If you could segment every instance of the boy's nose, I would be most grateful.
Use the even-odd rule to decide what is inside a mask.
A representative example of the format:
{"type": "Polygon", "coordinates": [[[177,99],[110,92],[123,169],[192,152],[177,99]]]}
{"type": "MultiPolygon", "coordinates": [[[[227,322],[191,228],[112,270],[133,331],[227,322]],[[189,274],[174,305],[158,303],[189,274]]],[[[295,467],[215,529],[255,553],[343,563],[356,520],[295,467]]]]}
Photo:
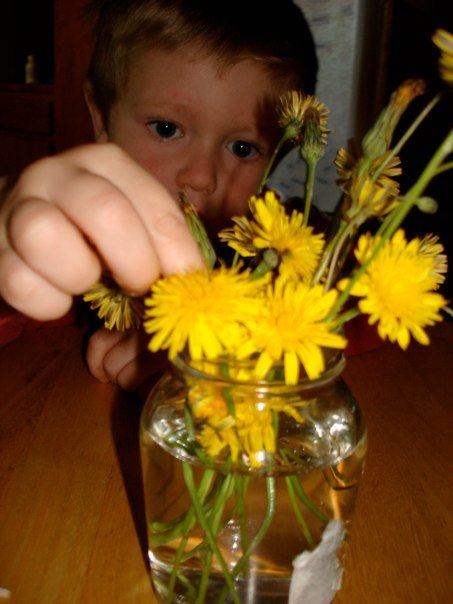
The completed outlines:
{"type": "Polygon", "coordinates": [[[215,158],[205,151],[204,153],[199,153],[187,155],[184,159],[183,163],[177,173],[176,178],[176,183],[178,190],[192,192],[207,196],[211,195],[215,192],[217,185],[217,171],[215,158]]]}

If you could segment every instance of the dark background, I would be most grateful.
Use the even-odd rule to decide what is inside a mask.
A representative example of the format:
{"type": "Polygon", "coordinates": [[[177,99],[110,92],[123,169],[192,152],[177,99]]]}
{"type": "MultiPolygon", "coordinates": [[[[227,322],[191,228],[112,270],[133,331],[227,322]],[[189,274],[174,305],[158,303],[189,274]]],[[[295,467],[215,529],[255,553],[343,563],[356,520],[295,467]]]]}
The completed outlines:
{"type": "Polygon", "coordinates": [[[54,56],[53,37],[54,27],[53,8],[54,4],[53,0],[2,0],[0,12],[0,82],[17,83],[24,82],[24,66],[28,54],[34,54],[36,61],[39,81],[43,83],[52,83],[54,78],[54,56]]]}
{"type": "MultiPolygon", "coordinates": [[[[424,78],[428,84],[428,92],[414,101],[403,116],[396,135],[403,133],[419,112],[438,91],[443,90],[445,95],[442,100],[421,125],[402,151],[403,174],[400,187],[403,192],[409,188],[453,125],[453,90],[449,91],[440,78],[438,72],[439,51],[430,39],[436,28],[443,28],[453,33],[453,2],[446,0],[394,0],[392,7],[392,24],[389,45],[389,52],[386,91],[388,96],[403,81],[408,78],[424,78]]],[[[452,263],[453,259],[452,238],[453,214],[453,170],[434,178],[425,194],[437,199],[439,206],[437,213],[433,215],[425,214],[414,208],[404,224],[406,232],[410,236],[433,232],[438,234],[452,263]]],[[[450,268],[446,284],[442,287],[442,291],[447,298],[453,300],[452,275],[450,268]]]]}

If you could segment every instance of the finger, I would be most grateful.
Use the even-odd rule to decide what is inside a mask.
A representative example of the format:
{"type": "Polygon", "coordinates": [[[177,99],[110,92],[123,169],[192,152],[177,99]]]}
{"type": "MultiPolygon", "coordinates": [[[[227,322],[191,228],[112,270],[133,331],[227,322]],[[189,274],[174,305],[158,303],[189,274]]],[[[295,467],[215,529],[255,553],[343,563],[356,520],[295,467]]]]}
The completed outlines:
{"type": "Polygon", "coordinates": [[[98,379],[118,384],[125,390],[136,390],[165,366],[168,358],[165,354],[160,355],[152,354],[148,351],[147,347],[149,336],[141,332],[130,332],[124,333],[112,332],[103,328],[94,333],[89,342],[87,352],[87,363],[92,374],[98,379]]]}
{"type": "MultiPolygon", "coordinates": [[[[60,156],[40,161],[28,169],[15,193],[16,197],[27,202],[21,203],[11,211],[10,224],[19,226],[12,234],[11,243],[23,257],[24,261],[28,262],[43,276],[56,281],[64,289],[69,286],[64,282],[69,279],[73,290],[80,275],[77,269],[73,278],[62,276],[61,265],[49,264],[49,255],[29,252],[38,252],[42,241],[33,235],[37,228],[34,220],[27,221],[28,215],[32,213],[32,208],[22,211],[25,215],[20,222],[15,215],[22,217],[20,206],[28,207],[30,195],[49,201],[48,206],[55,208],[53,216],[41,206],[42,212],[55,227],[54,236],[51,240],[57,248],[59,243],[66,258],[68,274],[76,263],[80,270],[87,269],[87,274],[83,281],[85,289],[93,283],[93,279],[86,285],[87,276],[94,273],[87,262],[91,262],[94,250],[110,269],[115,279],[125,290],[143,293],[160,274],[159,262],[154,250],[154,246],[141,218],[127,196],[114,184],[101,175],[92,173],[60,156]],[[67,235],[69,223],[73,224],[72,238],[67,235]],[[23,237],[27,226],[31,235],[27,238],[23,237]],[[78,259],[82,246],[85,252],[78,259]],[[60,229],[65,219],[66,229],[60,229]],[[62,214],[58,221],[57,210],[62,214]]],[[[81,290],[82,284],[75,289],[81,290]]]]}
{"type": "Polygon", "coordinates": [[[26,199],[12,210],[9,222],[9,237],[10,245],[26,264],[57,289],[67,294],[80,294],[90,287],[99,277],[101,272],[101,263],[79,230],[56,206],[38,199],[26,199]]]}
{"type": "Polygon", "coordinates": [[[119,148],[110,144],[103,144],[75,149],[68,153],[67,159],[78,162],[80,166],[112,182],[130,201],[143,222],[158,260],[159,270],[164,274],[183,271],[190,268],[204,266],[197,244],[190,233],[178,204],[170,195],[163,186],[119,148]]]}
{"type": "Polygon", "coordinates": [[[150,373],[152,365],[152,356],[147,349],[147,344],[149,340],[149,336],[141,332],[131,331],[122,335],[124,336],[116,341],[115,345],[111,346],[104,356],[103,363],[104,370],[110,381],[119,384],[123,389],[133,390],[142,372],[150,373]]]}
{"type": "Polygon", "coordinates": [[[0,256],[0,294],[6,302],[19,311],[37,320],[43,321],[57,318],[67,313],[72,304],[72,297],[57,289],[27,266],[13,250],[9,249],[4,251],[0,256]]]}
{"type": "Polygon", "coordinates": [[[141,294],[148,289],[150,284],[158,278],[161,272],[155,248],[141,218],[127,196],[113,184],[101,176],[85,172],[78,174],[71,172],[68,176],[67,181],[70,188],[70,195],[62,196],[57,203],[65,214],[88,238],[111,271],[114,279],[126,290],[141,294]]]}
{"type": "Polygon", "coordinates": [[[94,333],[89,339],[86,354],[86,361],[91,374],[100,381],[105,383],[110,381],[116,383],[116,373],[111,366],[107,372],[104,362],[106,356],[125,336],[124,332],[112,331],[102,328],[94,333]]]}

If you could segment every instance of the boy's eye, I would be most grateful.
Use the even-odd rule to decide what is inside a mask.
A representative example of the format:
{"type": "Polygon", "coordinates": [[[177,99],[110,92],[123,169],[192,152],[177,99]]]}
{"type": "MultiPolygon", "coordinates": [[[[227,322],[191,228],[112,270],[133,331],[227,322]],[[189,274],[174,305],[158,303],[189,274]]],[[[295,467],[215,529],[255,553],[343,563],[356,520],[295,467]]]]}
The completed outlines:
{"type": "Polygon", "coordinates": [[[182,134],[179,128],[173,123],[168,121],[162,120],[156,120],[148,123],[148,126],[152,131],[155,134],[160,138],[168,139],[181,137],[182,134]]]}
{"type": "Polygon", "coordinates": [[[246,141],[240,140],[236,140],[229,144],[229,150],[236,156],[240,158],[248,158],[253,157],[259,153],[259,152],[255,145],[246,141]]]}

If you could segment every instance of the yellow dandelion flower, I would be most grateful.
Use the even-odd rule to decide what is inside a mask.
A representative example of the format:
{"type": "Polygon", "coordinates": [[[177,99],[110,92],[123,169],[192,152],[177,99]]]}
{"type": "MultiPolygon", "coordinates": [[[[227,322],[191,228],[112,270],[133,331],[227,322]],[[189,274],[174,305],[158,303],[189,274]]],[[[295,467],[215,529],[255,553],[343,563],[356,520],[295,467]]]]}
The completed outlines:
{"type": "Polygon", "coordinates": [[[239,426],[241,422],[238,408],[253,405],[254,401],[244,400],[244,394],[239,388],[229,392],[230,404],[235,407],[231,410],[225,398],[225,386],[223,382],[214,382],[201,384],[189,385],[188,402],[194,418],[197,424],[197,439],[208,455],[213,456],[219,455],[227,449],[229,450],[233,461],[237,461],[239,453],[243,452],[244,448],[237,430],[239,418],[239,426]],[[230,399],[234,396],[234,401],[230,399]]]}
{"type": "Polygon", "coordinates": [[[274,192],[268,190],[263,197],[252,197],[249,203],[253,218],[249,220],[245,218],[236,219],[234,228],[221,234],[222,240],[227,241],[230,246],[244,256],[257,256],[267,249],[273,249],[280,259],[279,272],[286,277],[300,279],[309,282],[314,274],[324,247],[324,236],[320,234],[315,234],[312,227],[303,225],[303,214],[294,210],[290,216],[286,214],[284,206],[280,203],[274,192]]]}
{"type": "MultiPolygon", "coordinates": [[[[213,456],[230,454],[234,462],[241,456],[246,465],[257,468],[261,467],[276,450],[276,438],[273,416],[274,412],[287,414],[300,424],[305,420],[299,409],[307,404],[297,396],[287,397],[273,395],[257,400],[255,391],[250,391],[249,385],[241,385],[237,383],[233,389],[225,389],[225,384],[222,380],[205,383],[200,383],[196,379],[188,382],[188,401],[196,426],[197,440],[208,455],[213,456]]],[[[232,366],[229,362],[228,369],[232,366]]]]}
{"type": "Polygon", "coordinates": [[[268,402],[272,410],[277,412],[281,412],[291,417],[299,423],[303,423],[305,420],[304,416],[300,413],[299,408],[308,406],[308,401],[301,400],[299,396],[295,395],[290,397],[274,397],[268,402]]]}
{"type": "Polygon", "coordinates": [[[90,303],[90,308],[96,311],[99,317],[104,320],[104,325],[107,329],[112,330],[124,331],[130,328],[135,329],[139,329],[142,321],[144,309],[143,300],[140,298],[132,296],[123,292],[119,286],[106,274],[100,282],[94,284],[83,296],[83,301],[90,303]]]}
{"type": "Polygon", "coordinates": [[[252,219],[242,216],[236,216],[231,219],[235,227],[223,229],[219,234],[219,239],[227,243],[243,257],[252,257],[257,255],[261,252],[261,248],[257,248],[254,241],[258,227],[254,219],[256,214],[256,203],[260,200],[264,200],[265,204],[271,206],[280,216],[281,210],[285,211],[280,199],[274,191],[268,190],[264,195],[258,197],[254,195],[250,197],[248,205],[252,219]]]}
{"type": "Polygon", "coordinates": [[[219,236],[220,241],[226,242],[230,247],[236,251],[243,257],[252,257],[257,255],[258,251],[253,242],[255,231],[253,223],[246,217],[233,217],[232,221],[235,225],[231,228],[227,228],[220,231],[219,236]]]}
{"type": "Polygon", "coordinates": [[[357,213],[366,210],[365,217],[376,216],[383,216],[392,210],[399,202],[397,198],[399,194],[399,183],[392,178],[402,173],[399,157],[390,157],[390,152],[386,152],[383,156],[377,158],[372,164],[369,171],[362,171],[362,159],[358,159],[354,153],[341,149],[337,153],[335,161],[337,168],[338,176],[337,183],[346,195],[343,210],[345,219],[354,217],[357,213]]]}
{"type": "Polygon", "coordinates": [[[445,276],[448,270],[448,262],[443,245],[439,242],[439,238],[437,235],[427,234],[420,240],[419,249],[420,254],[429,258],[433,262],[432,270],[432,274],[435,280],[435,284],[432,289],[437,289],[445,280],[445,276]]]}
{"type": "Polygon", "coordinates": [[[151,296],[144,301],[147,306],[145,326],[147,333],[153,334],[149,344],[150,350],[169,349],[169,357],[172,359],[187,346],[191,359],[198,360],[205,357],[209,359],[217,358],[227,349],[237,346],[244,336],[244,326],[259,310],[261,303],[258,293],[263,282],[259,280],[251,280],[249,271],[239,272],[241,267],[229,268],[223,266],[215,270],[200,270],[182,274],[173,274],[157,281],[151,288],[151,296]]]}
{"type": "Polygon", "coordinates": [[[253,243],[257,249],[265,249],[270,248],[276,251],[280,259],[279,273],[290,278],[299,278],[307,282],[310,281],[318,265],[319,259],[324,248],[324,234],[314,234],[312,227],[303,225],[303,214],[294,210],[289,217],[286,213],[284,208],[278,201],[274,195],[268,193],[264,198],[255,199],[253,205],[253,212],[256,225],[253,243]]]}
{"type": "Polygon", "coordinates": [[[188,402],[195,420],[210,420],[217,423],[224,420],[229,414],[228,406],[220,388],[208,382],[192,385],[188,381],[188,402]]]}
{"type": "Polygon", "coordinates": [[[198,360],[190,359],[190,367],[213,378],[225,379],[226,366],[227,366],[228,378],[235,382],[248,382],[254,380],[254,375],[251,367],[245,362],[240,364],[236,359],[233,363],[231,358],[227,357],[220,357],[222,358],[211,360],[204,359],[198,360]]]}
{"type": "Polygon", "coordinates": [[[343,192],[347,193],[349,189],[353,174],[359,161],[359,159],[356,154],[340,147],[337,152],[334,162],[337,168],[338,177],[336,182],[343,192]]]}
{"type": "Polygon", "coordinates": [[[360,211],[363,220],[369,217],[383,217],[399,204],[398,193],[390,184],[383,184],[385,180],[379,180],[375,182],[365,174],[353,179],[343,209],[343,214],[345,218],[352,218],[360,211]]]}
{"type": "Polygon", "coordinates": [[[276,450],[276,436],[273,424],[272,410],[268,405],[259,403],[253,403],[249,404],[243,403],[235,406],[235,414],[236,430],[241,449],[246,456],[251,467],[258,468],[265,464],[267,458],[267,454],[273,455],[276,450]]]}
{"type": "MultiPolygon", "coordinates": [[[[376,258],[372,261],[366,272],[353,287],[351,293],[360,297],[359,308],[364,314],[369,314],[369,324],[377,324],[380,337],[397,343],[405,350],[409,343],[411,334],[420,344],[429,344],[429,337],[423,328],[443,319],[438,311],[447,303],[441,294],[431,292],[437,285],[439,276],[436,272],[438,253],[439,249],[431,244],[422,243],[418,238],[407,242],[401,228],[384,244],[376,258]]],[[[377,242],[370,234],[361,236],[355,253],[359,263],[364,264],[369,258],[377,242]]]]}
{"type": "Polygon", "coordinates": [[[321,285],[309,286],[305,283],[289,281],[279,276],[274,285],[267,288],[264,311],[254,324],[250,339],[238,348],[237,355],[239,359],[254,354],[258,354],[255,372],[258,379],[263,379],[274,364],[283,361],[286,384],[296,384],[299,377],[300,365],[302,365],[310,379],[315,379],[323,372],[325,365],[322,347],[343,349],[347,342],[342,336],[332,332],[333,326],[324,320],[336,300],[337,293],[334,289],[325,294],[321,285]]]}
{"type": "Polygon", "coordinates": [[[213,419],[202,425],[197,434],[197,440],[209,456],[214,456],[229,452],[233,461],[237,461],[240,455],[246,465],[257,469],[265,464],[269,455],[273,455],[276,450],[276,436],[273,423],[272,409],[269,405],[258,403],[254,400],[236,402],[234,406],[234,417],[230,415],[223,419],[213,419]]]}
{"type": "MultiPolygon", "coordinates": [[[[398,156],[391,157],[389,152],[387,152],[374,160],[369,170],[369,178],[375,180],[377,184],[392,190],[393,194],[397,195],[399,191],[399,183],[392,178],[402,174],[401,162],[398,156]]],[[[361,163],[362,158],[358,157],[357,153],[340,148],[338,151],[334,162],[337,167],[338,176],[337,183],[343,192],[349,193],[355,174],[360,173],[361,163]]]]}
{"type": "MultiPolygon", "coordinates": [[[[214,457],[220,454],[227,446],[226,441],[222,439],[222,434],[209,425],[205,425],[197,434],[197,439],[199,443],[205,451],[210,457],[214,457]]],[[[234,462],[236,458],[233,459],[233,454],[230,454],[234,462]]]]}
{"type": "Polygon", "coordinates": [[[230,457],[233,462],[237,462],[241,450],[239,440],[235,430],[234,418],[230,417],[230,421],[217,426],[206,424],[197,432],[197,440],[209,456],[215,457],[223,452],[229,452],[230,457]]]}
{"type": "Polygon", "coordinates": [[[447,31],[442,29],[437,29],[432,38],[433,41],[440,50],[441,54],[439,62],[439,71],[442,79],[450,85],[453,85],[453,35],[447,31]]]}

